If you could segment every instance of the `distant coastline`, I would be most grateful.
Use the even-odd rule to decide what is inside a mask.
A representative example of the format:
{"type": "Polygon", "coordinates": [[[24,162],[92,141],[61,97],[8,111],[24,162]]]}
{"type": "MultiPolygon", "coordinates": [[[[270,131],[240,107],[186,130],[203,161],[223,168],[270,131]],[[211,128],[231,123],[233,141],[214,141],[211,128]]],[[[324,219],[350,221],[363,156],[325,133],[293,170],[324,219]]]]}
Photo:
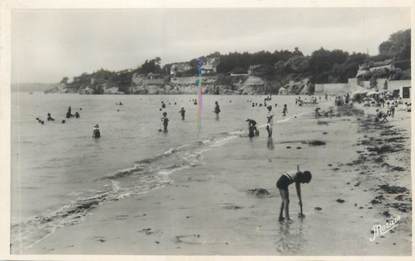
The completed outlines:
{"type": "MultiPolygon", "coordinates": [[[[373,56],[363,53],[349,53],[340,49],[328,50],[321,48],[315,51],[310,55],[304,55],[297,47],[292,50],[261,51],[253,53],[248,52],[223,54],[216,52],[184,62],[178,62],[161,65],[161,58],[157,57],[146,61],[138,67],[117,71],[111,71],[102,68],[92,73],[86,73],[70,78],[65,76],[58,83],[52,84],[35,83],[31,84],[20,84],[16,87],[11,86],[13,91],[43,91],[47,93],[111,94],[195,94],[201,85],[205,94],[222,94],[251,95],[260,94],[307,95],[315,94],[316,85],[329,84],[340,84],[335,89],[341,85],[349,84],[352,80],[362,87],[373,89],[388,89],[377,85],[386,81],[395,81],[410,80],[411,76],[410,53],[411,29],[395,32],[378,46],[380,54],[373,56]]],[[[344,90],[340,90],[339,94],[343,94],[344,90]]]]}

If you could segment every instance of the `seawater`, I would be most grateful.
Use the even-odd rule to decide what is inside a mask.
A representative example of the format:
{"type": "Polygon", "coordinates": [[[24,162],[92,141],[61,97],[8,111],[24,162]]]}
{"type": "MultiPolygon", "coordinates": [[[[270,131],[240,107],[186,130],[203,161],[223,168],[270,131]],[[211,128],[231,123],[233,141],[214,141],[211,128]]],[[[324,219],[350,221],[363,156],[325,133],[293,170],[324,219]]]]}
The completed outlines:
{"type": "MultiPolygon", "coordinates": [[[[12,164],[11,177],[12,183],[11,223],[12,253],[29,247],[50,234],[60,227],[80,222],[89,210],[109,201],[118,200],[160,188],[172,182],[170,174],[200,164],[200,156],[204,151],[225,145],[231,140],[247,134],[247,118],[255,119],[260,127],[266,124],[266,107],[252,107],[251,102],[263,103],[265,96],[204,96],[202,106],[194,105],[192,100],[198,98],[194,95],[143,95],[97,95],[12,93],[12,135],[11,146],[12,164]],[[159,132],[161,125],[161,101],[165,102],[169,120],[168,133],[159,132]],[[80,112],[80,119],[65,119],[65,113],[70,105],[73,113],[80,112]],[[95,124],[99,124],[102,137],[98,139],[92,139],[92,129],[95,124]],[[215,100],[219,102],[221,110],[219,120],[213,114],[215,100]],[[182,121],[179,111],[182,106],[186,111],[186,119],[182,121]],[[48,111],[55,119],[54,123],[46,121],[48,111]],[[45,121],[44,125],[37,123],[36,116],[45,121]],[[64,118],[66,123],[60,123],[64,118]],[[123,105],[116,105],[121,101],[123,105]]],[[[268,103],[273,106],[276,124],[289,121],[292,115],[301,115],[311,111],[308,106],[302,107],[295,106],[295,98],[291,96],[274,96],[268,103]],[[282,108],[285,103],[288,107],[288,116],[282,117],[282,108]]],[[[261,135],[265,135],[266,131],[262,130],[261,135]]]]}

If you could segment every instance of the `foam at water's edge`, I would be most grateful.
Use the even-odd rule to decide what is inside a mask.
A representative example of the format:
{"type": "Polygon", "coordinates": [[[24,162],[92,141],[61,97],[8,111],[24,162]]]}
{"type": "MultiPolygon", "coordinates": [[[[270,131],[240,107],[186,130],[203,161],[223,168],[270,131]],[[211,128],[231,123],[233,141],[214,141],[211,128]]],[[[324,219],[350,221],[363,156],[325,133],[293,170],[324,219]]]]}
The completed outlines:
{"type": "MultiPolygon", "coordinates": [[[[95,181],[100,182],[108,182],[102,186],[111,189],[100,191],[96,191],[95,195],[87,197],[81,197],[65,205],[56,211],[32,218],[25,222],[20,224],[14,224],[12,227],[12,252],[30,248],[43,240],[55,232],[58,228],[79,223],[91,210],[107,201],[114,201],[126,198],[134,195],[138,195],[146,193],[155,189],[161,188],[173,181],[169,177],[172,173],[200,165],[201,154],[215,148],[224,146],[234,139],[239,137],[247,132],[242,130],[237,130],[218,134],[210,138],[190,144],[185,144],[168,150],[154,157],[137,161],[133,167],[120,170],[95,181]],[[128,178],[126,182],[123,181],[128,178]]],[[[307,113],[300,113],[275,122],[280,123],[286,122],[307,113]]],[[[267,125],[261,125],[260,128],[264,128],[267,125]]]]}

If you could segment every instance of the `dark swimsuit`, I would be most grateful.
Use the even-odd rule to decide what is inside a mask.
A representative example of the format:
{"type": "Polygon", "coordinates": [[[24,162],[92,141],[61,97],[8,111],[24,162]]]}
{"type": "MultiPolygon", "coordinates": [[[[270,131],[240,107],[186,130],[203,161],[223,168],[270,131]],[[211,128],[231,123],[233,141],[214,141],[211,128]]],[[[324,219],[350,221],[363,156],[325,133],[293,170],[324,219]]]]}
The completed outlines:
{"type": "Polygon", "coordinates": [[[294,179],[287,173],[285,173],[279,178],[276,184],[277,188],[284,190],[288,190],[288,186],[293,183],[294,183],[294,179]]]}

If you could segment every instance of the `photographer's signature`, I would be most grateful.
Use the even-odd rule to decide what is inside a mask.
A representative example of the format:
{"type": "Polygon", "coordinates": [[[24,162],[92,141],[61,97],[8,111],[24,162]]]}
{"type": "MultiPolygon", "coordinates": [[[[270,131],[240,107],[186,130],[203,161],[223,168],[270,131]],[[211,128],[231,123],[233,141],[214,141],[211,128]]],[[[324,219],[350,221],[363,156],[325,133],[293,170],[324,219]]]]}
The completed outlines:
{"type": "Polygon", "coordinates": [[[385,234],[397,226],[400,219],[400,216],[398,215],[389,220],[385,225],[381,225],[379,224],[373,225],[372,229],[373,233],[373,237],[368,239],[373,242],[376,238],[385,234]]]}

